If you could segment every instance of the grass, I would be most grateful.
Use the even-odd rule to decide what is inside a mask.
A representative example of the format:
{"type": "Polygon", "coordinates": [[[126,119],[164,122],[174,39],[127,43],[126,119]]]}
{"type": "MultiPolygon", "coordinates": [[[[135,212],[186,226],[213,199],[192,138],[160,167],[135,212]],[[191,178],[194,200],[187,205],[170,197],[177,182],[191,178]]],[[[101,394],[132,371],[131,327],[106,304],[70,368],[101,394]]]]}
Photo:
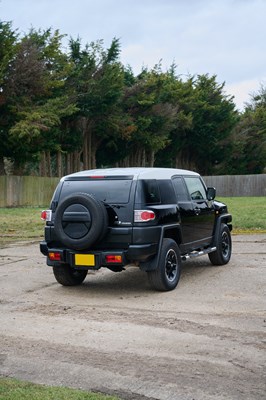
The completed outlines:
{"type": "Polygon", "coordinates": [[[33,208],[0,208],[0,242],[1,244],[12,241],[38,240],[42,238],[44,233],[44,222],[40,219],[42,209],[38,208],[33,208]]]}
{"type": "MultiPolygon", "coordinates": [[[[40,217],[42,208],[33,208],[0,208],[0,244],[15,241],[41,240],[43,238],[44,230],[44,223],[40,217]]],[[[266,233],[266,201],[265,197],[244,197],[222,198],[219,197],[218,200],[223,202],[228,205],[228,210],[233,216],[233,234],[244,233],[266,233]]]]}
{"type": "Polygon", "coordinates": [[[88,392],[82,390],[72,389],[60,387],[53,387],[41,385],[34,384],[27,382],[23,382],[15,379],[5,378],[0,378],[0,400],[68,400],[119,400],[118,397],[108,396],[96,393],[88,392]]]}
{"type": "Polygon", "coordinates": [[[228,207],[229,212],[233,215],[233,234],[252,233],[266,233],[266,200],[263,196],[261,197],[230,197],[218,198],[218,200],[224,202],[228,207]]]}

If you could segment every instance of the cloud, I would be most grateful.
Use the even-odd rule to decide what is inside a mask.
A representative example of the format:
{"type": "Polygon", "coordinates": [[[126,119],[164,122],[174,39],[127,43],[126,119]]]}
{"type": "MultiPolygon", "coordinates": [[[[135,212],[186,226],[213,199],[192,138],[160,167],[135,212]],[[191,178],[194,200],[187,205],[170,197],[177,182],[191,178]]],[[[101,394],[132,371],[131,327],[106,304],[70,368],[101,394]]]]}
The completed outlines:
{"type": "Polygon", "coordinates": [[[246,80],[236,83],[229,84],[225,86],[225,89],[228,94],[234,94],[234,101],[236,104],[237,108],[241,111],[243,110],[244,106],[245,103],[249,103],[251,101],[251,97],[259,90],[261,85],[266,82],[266,75],[260,82],[256,79],[246,80]]]}

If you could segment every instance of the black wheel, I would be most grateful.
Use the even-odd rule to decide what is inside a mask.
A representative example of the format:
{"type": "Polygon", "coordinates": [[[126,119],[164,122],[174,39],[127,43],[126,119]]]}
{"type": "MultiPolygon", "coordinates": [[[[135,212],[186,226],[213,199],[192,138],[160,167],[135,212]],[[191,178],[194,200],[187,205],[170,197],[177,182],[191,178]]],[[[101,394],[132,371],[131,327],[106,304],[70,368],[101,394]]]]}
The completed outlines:
{"type": "Polygon", "coordinates": [[[225,224],[221,224],[220,229],[220,230],[216,244],[215,244],[217,249],[216,251],[208,254],[210,260],[213,265],[223,265],[228,263],[231,257],[232,248],[232,244],[230,231],[227,225],[225,224]]]}
{"type": "Polygon", "coordinates": [[[68,264],[64,264],[59,266],[53,267],[53,272],[57,282],[64,286],[73,286],[80,285],[85,279],[87,275],[88,270],[75,270],[71,268],[68,264]]]}
{"type": "Polygon", "coordinates": [[[108,222],[107,212],[103,204],[92,196],[85,193],[77,193],[79,194],[72,195],[66,198],[58,207],[56,211],[54,223],[55,234],[62,244],[72,249],[81,250],[88,248],[97,241],[101,240],[107,232],[108,222]]]}
{"type": "Polygon", "coordinates": [[[177,285],[180,277],[181,267],[181,259],[179,249],[175,241],[171,239],[164,239],[161,250],[158,266],[156,270],[147,272],[149,281],[152,287],[157,290],[164,291],[169,291],[174,289],[177,285]]]}

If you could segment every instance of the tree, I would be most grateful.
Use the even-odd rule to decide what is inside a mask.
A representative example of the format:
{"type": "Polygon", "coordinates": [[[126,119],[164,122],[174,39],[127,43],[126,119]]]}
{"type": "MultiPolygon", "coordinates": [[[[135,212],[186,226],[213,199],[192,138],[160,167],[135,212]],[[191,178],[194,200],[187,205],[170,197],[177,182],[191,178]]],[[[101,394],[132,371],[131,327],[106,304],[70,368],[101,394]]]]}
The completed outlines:
{"type": "Polygon", "coordinates": [[[262,173],[265,171],[266,163],[266,89],[262,84],[260,90],[251,97],[251,101],[247,103],[244,111],[240,117],[239,122],[234,131],[231,138],[231,144],[232,150],[229,161],[230,168],[229,173],[234,174],[253,174],[262,173]]]}
{"type": "Polygon", "coordinates": [[[190,167],[188,158],[187,147],[187,143],[190,132],[192,128],[193,118],[193,81],[191,77],[184,81],[176,75],[176,68],[174,64],[169,71],[169,77],[170,79],[166,94],[168,101],[176,107],[178,111],[175,125],[170,133],[167,147],[163,150],[159,152],[156,163],[156,166],[160,166],[176,168],[186,168],[190,167]]]}
{"type": "Polygon", "coordinates": [[[190,153],[193,158],[197,170],[206,175],[213,173],[219,164],[222,163],[227,154],[226,142],[238,120],[238,116],[232,96],[227,96],[224,92],[224,83],[220,84],[216,82],[216,76],[199,75],[195,81],[194,86],[195,109],[193,111],[193,125],[192,134],[193,142],[190,142],[190,153]]]}
{"type": "Polygon", "coordinates": [[[181,168],[194,169],[205,175],[213,173],[219,164],[223,162],[225,156],[227,151],[226,146],[226,141],[237,121],[237,113],[233,102],[233,98],[224,94],[224,84],[218,84],[216,81],[216,76],[199,75],[196,77],[191,77],[185,82],[177,81],[176,101],[180,109],[179,117],[179,122],[171,135],[170,153],[173,158],[173,151],[175,151],[175,163],[172,157],[172,165],[181,168]]]}
{"type": "Polygon", "coordinates": [[[123,110],[129,122],[128,127],[130,134],[127,138],[126,148],[127,152],[123,164],[129,166],[154,166],[156,155],[160,150],[164,149],[169,141],[169,134],[176,124],[178,117],[178,109],[175,104],[170,102],[168,92],[171,78],[169,73],[162,73],[160,64],[154,67],[150,72],[144,69],[140,75],[133,80],[129,80],[130,85],[125,88],[123,103],[123,110]]]}
{"type": "Polygon", "coordinates": [[[4,173],[4,157],[10,157],[11,153],[9,148],[10,146],[8,135],[9,115],[7,111],[6,100],[6,94],[4,90],[4,85],[7,72],[16,50],[17,35],[16,31],[12,29],[12,25],[11,22],[6,22],[0,21],[0,140],[1,144],[0,149],[0,175],[4,173]]]}
{"type": "Polygon", "coordinates": [[[69,54],[62,50],[62,36],[59,31],[31,29],[29,33],[19,38],[11,23],[0,22],[0,173],[4,173],[4,157],[13,159],[16,173],[23,173],[29,164],[39,168],[40,175],[61,175],[79,170],[111,165],[124,166],[158,166],[194,169],[205,175],[215,173],[259,173],[265,170],[265,117],[266,91],[263,87],[251,100],[241,115],[236,111],[232,96],[227,96],[224,91],[224,84],[219,84],[214,76],[205,75],[189,76],[184,80],[177,75],[174,63],[167,72],[162,71],[160,63],[150,70],[144,68],[140,74],[135,77],[130,66],[126,68],[119,62],[120,46],[119,40],[114,37],[109,48],[105,49],[101,40],[82,46],[80,38],[70,40],[69,54]]]}
{"type": "Polygon", "coordinates": [[[70,44],[71,53],[70,58],[73,68],[67,82],[68,90],[73,95],[76,100],[78,111],[75,115],[76,119],[76,127],[80,132],[83,143],[81,153],[84,169],[92,168],[96,168],[96,154],[102,142],[121,134],[120,123],[120,103],[124,81],[124,77],[122,65],[118,62],[118,58],[120,51],[120,45],[118,39],[114,38],[109,48],[105,51],[102,41],[93,42],[81,49],[81,42],[79,38],[76,40],[71,39],[70,44]]]}
{"type": "Polygon", "coordinates": [[[67,59],[60,49],[62,36],[56,30],[53,34],[50,29],[43,32],[31,30],[29,34],[23,37],[18,44],[16,53],[7,72],[4,86],[10,118],[9,135],[12,146],[12,152],[17,168],[23,168],[26,161],[35,159],[37,154],[41,156],[42,163],[41,168],[42,175],[51,174],[50,167],[50,152],[61,151],[60,144],[54,128],[60,126],[63,118],[72,114],[77,110],[75,106],[64,93],[64,86],[68,70],[67,59]]]}

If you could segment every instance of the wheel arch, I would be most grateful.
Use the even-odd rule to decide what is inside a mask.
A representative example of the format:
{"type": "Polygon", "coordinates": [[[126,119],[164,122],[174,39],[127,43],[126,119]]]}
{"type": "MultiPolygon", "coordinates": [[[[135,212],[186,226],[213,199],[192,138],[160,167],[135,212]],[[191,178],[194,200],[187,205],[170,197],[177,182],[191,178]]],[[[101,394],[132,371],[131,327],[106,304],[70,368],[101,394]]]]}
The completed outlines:
{"type": "Polygon", "coordinates": [[[167,291],[175,289],[178,283],[180,278],[181,268],[181,257],[179,247],[176,242],[172,239],[164,238],[162,244],[158,266],[156,270],[147,271],[149,281],[152,288],[156,290],[163,291],[167,291]]]}
{"type": "Polygon", "coordinates": [[[171,239],[175,241],[178,247],[182,241],[182,236],[181,227],[178,223],[178,225],[170,225],[162,226],[161,229],[160,238],[158,246],[158,251],[156,255],[150,260],[149,261],[140,263],[140,268],[141,270],[146,272],[156,270],[158,266],[162,247],[163,239],[171,239]]]}
{"type": "Polygon", "coordinates": [[[223,223],[227,225],[230,231],[232,231],[232,223],[231,225],[232,219],[232,215],[230,214],[222,214],[216,218],[213,235],[214,239],[214,244],[217,241],[221,226],[223,223]]]}
{"type": "Polygon", "coordinates": [[[182,242],[182,236],[181,227],[182,226],[178,225],[174,227],[164,227],[163,231],[162,232],[162,239],[165,238],[173,239],[177,244],[179,246],[182,242]]]}

